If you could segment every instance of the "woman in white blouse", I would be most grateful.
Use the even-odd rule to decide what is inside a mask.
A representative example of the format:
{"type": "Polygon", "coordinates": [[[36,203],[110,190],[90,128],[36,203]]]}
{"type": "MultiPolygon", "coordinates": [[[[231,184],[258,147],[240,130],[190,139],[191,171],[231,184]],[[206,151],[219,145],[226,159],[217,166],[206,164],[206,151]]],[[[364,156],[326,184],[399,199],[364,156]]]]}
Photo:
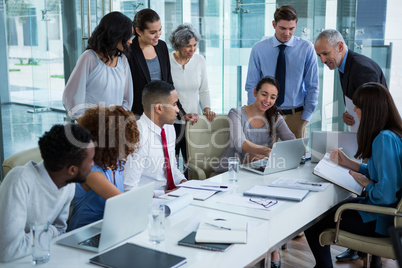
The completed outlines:
{"type": "Polygon", "coordinates": [[[125,54],[132,41],[133,31],[133,24],[130,18],[119,12],[111,12],[103,17],[89,39],[87,48],[80,57],[66,85],[63,95],[63,104],[71,119],[77,119],[84,113],[87,108],[101,104],[107,107],[114,105],[121,106],[127,110],[131,110],[133,99],[133,90],[132,79],[129,65],[125,54]]]}
{"type": "MultiPolygon", "coordinates": [[[[171,33],[169,40],[174,50],[169,54],[171,69],[171,73],[174,85],[179,95],[179,99],[184,109],[187,113],[195,113],[205,115],[211,122],[215,117],[215,113],[211,111],[210,96],[206,71],[205,58],[201,55],[195,53],[197,47],[197,43],[201,38],[199,34],[191,24],[181,24],[171,33]]],[[[184,162],[187,162],[186,149],[186,145],[184,137],[185,122],[176,120],[175,126],[177,139],[176,152],[177,156],[181,148],[183,154],[184,162]]]]}

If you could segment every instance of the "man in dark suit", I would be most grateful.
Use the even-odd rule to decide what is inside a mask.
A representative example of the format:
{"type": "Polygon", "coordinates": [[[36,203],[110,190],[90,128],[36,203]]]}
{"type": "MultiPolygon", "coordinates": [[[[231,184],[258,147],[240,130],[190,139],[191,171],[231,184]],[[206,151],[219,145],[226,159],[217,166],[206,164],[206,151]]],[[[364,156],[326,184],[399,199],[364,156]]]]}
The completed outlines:
{"type": "MultiPolygon", "coordinates": [[[[322,62],[328,66],[331,70],[338,69],[345,102],[348,98],[351,100],[356,89],[363,84],[369,82],[377,82],[382,84],[387,87],[385,77],[379,65],[371,59],[365,56],[349,50],[341,34],[337,30],[327,29],[320,33],[315,41],[315,49],[322,62]]],[[[349,126],[353,126],[355,122],[353,115],[350,114],[354,111],[348,111],[343,114],[343,121],[349,126]]]]}
{"type": "MultiPolygon", "coordinates": [[[[354,52],[348,49],[342,36],[337,30],[327,29],[320,33],[315,41],[315,49],[317,54],[320,58],[322,63],[326,64],[331,70],[338,69],[345,103],[351,100],[356,89],[365,83],[370,82],[377,82],[382,84],[387,87],[385,77],[379,65],[371,59],[363,55],[354,52]]],[[[355,122],[354,118],[357,118],[354,111],[349,111],[343,112],[343,120],[345,124],[351,127],[351,131],[357,131],[359,123],[355,122]]],[[[355,250],[347,249],[346,251],[336,256],[337,260],[344,261],[355,260],[359,258],[358,252],[355,250]]],[[[370,267],[381,267],[381,257],[373,256],[370,267]]]]}

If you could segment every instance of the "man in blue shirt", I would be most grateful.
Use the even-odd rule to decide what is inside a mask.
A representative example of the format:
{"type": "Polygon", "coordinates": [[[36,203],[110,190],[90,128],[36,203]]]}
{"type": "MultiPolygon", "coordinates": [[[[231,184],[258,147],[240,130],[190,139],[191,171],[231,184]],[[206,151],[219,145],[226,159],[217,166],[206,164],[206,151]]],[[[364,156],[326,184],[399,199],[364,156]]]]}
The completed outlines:
{"type": "Polygon", "coordinates": [[[297,138],[306,137],[306,126],[316,108],[319,91],[318,84],[318,66],[313,44],[308,41],[293,35],[297,25],[298,17],[297,13],[293,6],[287,5],[276,9],[274,16],[273,26],[276,34],[272,37],[259,42],[252,49],[249,62],[246,86],[246,90],[248,93],[248,104],[254,103],[255,98],[253,93],[256,85],[261,78],[268,75],[278,78],[277,69],[277,61],[282,45],[284,45],[286,72],[284,76],[284,82],[285,86],[280,83],[280,91],[284,92],[283,104],[278,97],[277,105],[284,115],[286,122],[291,130],[297,138]]]}
{"type": "MultiPolygon", "coordinates": [[[[370,82],[377,82],[387,87],[386,80],[381,68],[378,64],[371,59],[365,56],[349,50],[341,34],[337,30],[327,29],[319,34],[315,42],[314,46],[317,54],[323,63],[327,65],[331,70],[338,69],[345,103],[349,100],[351,100],[356,89],[365,83],[370,82]]],[[[354,126],[357,117],[353,111],[346,111],[343,115],[343,120],[346,125],[355,127],[350,130],[352,131],[357,131],[358,125],[354,126]]]]}

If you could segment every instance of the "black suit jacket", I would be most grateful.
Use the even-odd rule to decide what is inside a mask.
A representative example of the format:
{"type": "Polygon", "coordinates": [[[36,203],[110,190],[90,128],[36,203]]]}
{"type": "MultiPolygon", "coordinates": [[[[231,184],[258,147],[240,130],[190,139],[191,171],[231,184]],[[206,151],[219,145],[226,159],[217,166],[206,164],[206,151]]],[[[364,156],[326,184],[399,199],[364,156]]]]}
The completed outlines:
{"type": "MultiPolygon", "coordinates": [[[[133,81],[134,99],[132,109],[133,113],[137,115],[142,115],[143,111],[142,100],[142,92],[146,84],[151,83],[151,79],[148,67],[143,53],[139,45],[138,38],[135,36],[130,47],[130,52],[127,58],[129,62],[130,68],[133,81]]],[[[161,40],[159,40],[157,45],[154,47],[160,64],[161,76],[162,80],[169,83],[173,85],[173,82],[171,74],[169,55],[167,46],[165,42],[161,40]]],[[[178,104],[181,114],[185,114],[180,102],[178,104]]]]}
{"type": "Polygon", "coordinates": [[[382,84],[387,87],[386,80],[381,68],[376,62],[369,58],[365,56],[352,51],[348,49],[348,53],[345,65],[342,88],[344,97],[346,95],[348,98],[352,99],[354,93],[357,88],[365,83],[370,82],[377,82],[382,84]]]}

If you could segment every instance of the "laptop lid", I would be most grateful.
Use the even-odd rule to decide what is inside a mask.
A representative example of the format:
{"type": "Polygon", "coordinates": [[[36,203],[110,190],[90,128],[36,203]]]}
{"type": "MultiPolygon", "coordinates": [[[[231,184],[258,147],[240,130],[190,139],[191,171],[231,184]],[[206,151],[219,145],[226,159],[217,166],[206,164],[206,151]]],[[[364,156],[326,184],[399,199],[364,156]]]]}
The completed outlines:
{"type": "Polygon", "coordinates": [[[319,162],[324,156],[326,152],[328,152],[333,148],[342,148],[343,152],[349,157],[356,160],[354,156],[357,151],[358,146],[356,133],[352,132],[327,131],[326,131],[313,131],[311,134],[311,162],[315,163],[319,162]]]}
{"type": "Polygon", "coordinates": [[[305,152],[305,146],[307,145],[309,138],[300,138],[302,139],[297,139],[277,142],[273,145],[269,159],[264,159],[253,162],[242,166],[243,168],[256,173],[264,175],[283,171],[295,168],[300,165],[301,159],[305,152]]]}
{"type": "Polygon", "coordinates": [[[57,241],[57,243],[68,246],[96,252],[101,252],[141,232],[147,227],[148,221],[148,214],[151,202],[153,197],[154,183],[150,183],[143,186],[131,190],[122,194],[113,197],[106,200],[103,221],[95,225],[88,228],[84,227],[69,236],[57,241]],[[101,233],[99,244],[99,247],[93,247],[80,244],[83,241],[99,233],[101,233]]]}

